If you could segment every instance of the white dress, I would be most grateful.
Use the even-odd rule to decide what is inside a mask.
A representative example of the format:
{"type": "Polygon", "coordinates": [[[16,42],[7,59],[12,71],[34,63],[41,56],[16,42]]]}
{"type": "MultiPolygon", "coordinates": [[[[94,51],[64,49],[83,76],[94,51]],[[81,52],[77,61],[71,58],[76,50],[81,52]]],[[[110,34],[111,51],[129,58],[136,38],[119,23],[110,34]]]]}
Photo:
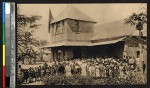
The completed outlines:
{"type": "Polygon", "coordinates": [[[123,72],[123,66],[121,66],[119,67],[120,73],[120,78],[123,78],[124,73],[123,72]]]}
{"type": "Polygon", "coordinates": [[[87,64],[85,63],[84,62],[81,66],[82,72],[81,70],[81,74],[82,76],[86,76],[87,74],[87,64]]]}
{"type": "Polygon", "coordinates": [[[89,66],[88,71],[89,69],[89,74],[91,77],[92,73],[92,66],[89,66]]]}
{"type": "Polygon", "coordinates": [[[96,68],[96,77],[100,77],[100,70],[99,66],[94,67],[96,68]]]}
{"type": "Polygon", "coordinates": [[[66,76],[71,76],[71,67],[68,65],[66,65],[65,68],[66,72],[66,76]]]}
{"type": "Polygon", "coordinates": [[[95,76],[96,74],[95,70],[96,70],[94,65],[93,67],[92,65],[92,76],[95,76]]]}

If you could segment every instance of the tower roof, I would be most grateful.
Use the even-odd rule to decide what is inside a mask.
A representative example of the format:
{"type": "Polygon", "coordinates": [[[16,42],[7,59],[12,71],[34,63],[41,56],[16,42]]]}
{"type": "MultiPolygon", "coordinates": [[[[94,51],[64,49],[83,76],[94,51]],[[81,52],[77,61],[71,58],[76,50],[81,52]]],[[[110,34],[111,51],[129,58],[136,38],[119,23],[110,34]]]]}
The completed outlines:
{"type": "Polygon", "coordinates": [[[88,16],[82,12],[77,8],[72,5],[68,5],[68,7],[63,11],[55,18],[54,19],[51,23],[54,23],[68,18],[73,19],[85,21],[94,22],[96,21],[93,20],[88,16]]]}

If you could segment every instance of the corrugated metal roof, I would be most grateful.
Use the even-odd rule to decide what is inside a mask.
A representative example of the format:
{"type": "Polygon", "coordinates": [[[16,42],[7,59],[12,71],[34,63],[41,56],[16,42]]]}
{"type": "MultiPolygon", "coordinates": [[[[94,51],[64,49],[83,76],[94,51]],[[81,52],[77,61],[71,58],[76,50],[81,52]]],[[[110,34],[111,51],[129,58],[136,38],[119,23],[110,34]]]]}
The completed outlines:
{"type": "Polygon", "coordinates": [[[42,48],[53,47],[66,46],[87,46],[91,45],[91,42],[83,42],[71,41],[67,41],[65,42],[61,42],[50,44],[46,46],[40,47],[42,48]]]}
{"type": "Polygon", "coordinates": [[[102,45],[111,44],[116,43],[120,41],[124,41],[122,40],[126,37],[122,37],[117,39],[107,41],[106,39],[106,41],[93,43],[89,42],[80,42],[72,41],[68,41],[61,43],[63,42],[51,44],[40,48],[56,47],[63,46],[89,46],[102,45]]]}
{"type": "Polygon", "coordinates": [[[104,39],[116,37],[129,35],[132,34],[135,29],[135,27],[133,26],[124,24],[124,20],[119,20],[117,21],[116,21],[109,23],[99,25],[95,25],[95,27],[94,31],[95,35],[91,40],[95,40],[104,39]]]}
{"type": "Polygon", "coordinates": [[[63,20],[67,18],[80,20],[85,21],[96,22],[93,20],[88,16],[82,12],[77,8],[72,5],[68,5],[68,7],[63,11],[55,18],[54,19],[51,23],[53,23],[63,20]]]}
{"type": "Polygon", "coordinates": [[[126,38],[124,37],[118,39],[107,41],[94,43],[90,46],[101,45],[112,44],[116,43],[120,41],[122,41],[126,38]]]}

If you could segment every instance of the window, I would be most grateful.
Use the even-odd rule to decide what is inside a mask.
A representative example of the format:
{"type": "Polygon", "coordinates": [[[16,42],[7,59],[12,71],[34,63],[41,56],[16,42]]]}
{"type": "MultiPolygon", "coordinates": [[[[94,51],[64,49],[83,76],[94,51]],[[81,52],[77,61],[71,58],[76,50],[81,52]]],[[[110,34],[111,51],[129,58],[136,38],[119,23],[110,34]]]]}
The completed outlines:
{"type": "Polygon", "coordinates": [[[58,31],[58,26],[59,26],[57,22],[56,24],[56,34],[58,31]]]}
{"type": "Polygon", "coordinates": [[[57,26],[60,27],[60,22],[58,22],[57,26]]]}
{"type": "Polygon", "coordinates": [[[63,19],[62,24],[64,27],[64,21],[63,19]]]}
{"type": "Polygon", "coordinates": [[[54,24],[52,24],[52,28],[54,28],[54,24]]]}
{"type": "Polygon", "coordinates": [[[62,32],[63,32],[65,27],[64,20],[62,20],[62,32]]]}
{"type": "Polygon", "coordinates": [[[75,20],[75,24],[76,28],[75,32],[79,32],[79,21],[77,20],[75,20]]]}
{"type": "Polygon", "coordinates": [[[57,22],[56,25],[56,30],[59,26],[60,28],[60,22],[57,22]]]}
{"type": "Polygon", "coordinates": [[[56,23],[56,30],[58,27],[58,23],[56,23]]]}
{"type": "Polygon", "coordinates": [[[57,22],[56,25],[56,32],[57,34],[61,32],[60,26],[61,22],[57,22]]]}
{"type": "Polygon", "coordinates": [[[141,56],[140,55],[140,51],[137,51],[137,57],[141,56]]]}

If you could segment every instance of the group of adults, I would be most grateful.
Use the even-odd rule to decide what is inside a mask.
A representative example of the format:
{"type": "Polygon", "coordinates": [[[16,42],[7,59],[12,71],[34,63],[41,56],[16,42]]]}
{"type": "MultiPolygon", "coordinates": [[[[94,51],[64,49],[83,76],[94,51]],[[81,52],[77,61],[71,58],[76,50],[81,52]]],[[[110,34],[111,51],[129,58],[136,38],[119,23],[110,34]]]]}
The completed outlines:
{"type": "Polygon", "coordinates": [[[55,62],[49,64],[49,62],[45,62],[43,66],[35,67],[36,68],[31,67],[28,69],[23,69],[20,64],[18,71],[19,69],[18,76],[18,82],[19,84],[24,83],[30,83],[36,81],[41,81],[47,76],[59,75],[63,75],[67,77],[70,77],[74,75],[88,76],[100,78],[113,77],[111,78],[117,77],[121,79],[125,79],[130,77],[134,77],[136,76],[135,72],[138,71],[142,71],[143,75],[145,72],[146,66],[143,61],[143,64],[141,68],[140,69],[139,62],[137,61],[131,60],[117,59],[112,57],[110,58],[104,58],[99,57],[95,58],[89,58],[91,59],[83,58],[79,59],[79,58],[72,60],[69,61],[55,62]]]}

